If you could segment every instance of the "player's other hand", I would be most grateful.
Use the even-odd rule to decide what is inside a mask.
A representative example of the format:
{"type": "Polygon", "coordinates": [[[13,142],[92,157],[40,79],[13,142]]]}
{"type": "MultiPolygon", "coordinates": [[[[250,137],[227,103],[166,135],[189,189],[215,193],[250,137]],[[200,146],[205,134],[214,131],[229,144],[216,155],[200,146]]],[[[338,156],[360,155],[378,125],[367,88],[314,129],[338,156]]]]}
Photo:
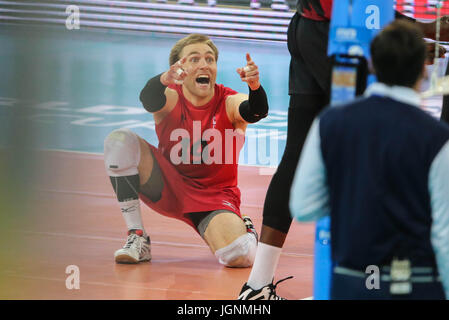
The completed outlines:
{"type": "Polygon", "coordinates": [[[251,90],[257,90],[260,86],[259,75],[259,71],[258,67],[251,58],[249,53],[247,53],[246,56],[247,65],[245,67],[239,68],[237,70],[238,75],[239,74],[242,81],[247,83],[251,90]]]}
{"type": "Polygon", "coordinates": [[[184,65],[188,57],[184,57],[172,65],[169,70],[162,74],[161,78],[160,78],[163,85],[167,86],[171,84],[182,84],[184,79],[188,74],[187,70],[185,70],[184,65]]]}

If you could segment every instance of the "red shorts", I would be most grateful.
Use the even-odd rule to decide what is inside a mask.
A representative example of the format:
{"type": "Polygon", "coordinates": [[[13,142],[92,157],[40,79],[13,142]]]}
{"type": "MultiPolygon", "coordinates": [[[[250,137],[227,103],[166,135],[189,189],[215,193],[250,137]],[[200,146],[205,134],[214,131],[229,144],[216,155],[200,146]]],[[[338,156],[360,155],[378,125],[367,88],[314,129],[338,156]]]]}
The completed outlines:
{"type": "Polygon", "coordinates": [[[240,191],[237,186],[233,187],[216,189],[212,187],[202,188],[196,184],[193,180],[180,174],[172,163],[164,157],[161,151],[147,142],[150,148],[156,163],[155,163],[151,177],[145,187],[154,188],[156,187],[151,185],[155,177],[155,170],[160,170],[162,185],[155,188],[161,188],[160,196],[155,199],[151,200],[149,195],[141,187],[140,199],[148,206],[155,211],[166,216],[184,221],[196,230],[195,226],[189,217],[189,213],[196,213],[219,210],[225,210],[233,212],[241,217],[240,210],[240,191]]]}

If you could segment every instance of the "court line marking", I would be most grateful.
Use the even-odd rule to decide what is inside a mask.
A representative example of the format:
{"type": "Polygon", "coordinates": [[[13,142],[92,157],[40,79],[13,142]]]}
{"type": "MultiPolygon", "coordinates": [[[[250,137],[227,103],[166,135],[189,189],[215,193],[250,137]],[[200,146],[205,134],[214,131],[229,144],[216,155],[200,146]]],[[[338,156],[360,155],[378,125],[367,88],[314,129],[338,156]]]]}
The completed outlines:
{"type": "MultiPolygon", "coordinates": [[[[86,240],[114,241],[119,242],[125,241],[121,238],[98,236],[83,235],[67,233],[43,232],[23,230],[14,230],[10,232],[18,233],[17,232],[28,234],[31,234],[49,236],[64,237],[81,239],[86,240]]],[[[190,244],[174,242],[154,241],[152,239],[151,244],[156,244],[162,246],[184,247],[188,247],[209,249],[209,247],[205,245],[194,244],[190,244]]],[[[308,258],[315,256],[312,254],[301,253],[285,252],[281,252],[281,255],[285,255],[288,256],[301,258],[302,257],[308,258]]]]}
{"type": "MultiPolygon", "coordinates": [[[[98,197],[116,199],[115,195],[107,193],[88,192],[84,191],[61,190],[48,189],[34,188],[33,190],[37,192],[57,193],[62,194],[78,195],[83,196],[87,196],[98,197]]],[[[250,204],[242,204],[242,207],[256,208],[260,209],[264,207],[262,205],[250,204]]]]}
{"type": "MultiPolygon", "coordinates": [[[[163,291],[167,291],[185,293],[200,294],[207,295],[211,293],[200,291],[192,291],[179,289],[161,288],[157,288],[141,286],[131,285],[117,284],[100,282],[88,281],[83,280],[80,284],[96,285],[110,287],[114,287],[138,289],[148,290],[163,291]]],[[[14,271],[9,270],[5,270],[4,273],[10,273],[6,275],[10,277],[26,279],[39,280],[51,281],[64,282],[67,280],[65,279],[53,278],[33,276],[27,275],[19,275],[13,274],[14,271]]],[[[68,290],[67,291],[77,292],[80,290],[68,290]]],[[[216,292],[213,293],[216,294],[216,292]]],[[[226,295],[221,295],[224,296],[226,295]]]]}
{"type": "MultiPolygon", "coordinates": [[[[41,149],[36,149],[33,151],[37,151],[41,152],[44,151],[68,153],[75,153],[91,155],[98,156],[104,156],[104,154],[103,153],[93,152],[84,151],[72,150],[47,148],[43,148],[41,149]]],[[[265,170],[263,169],[271,170],[275,169],[278,167],[269,166],[245,164],[238,164],[238,166],[251,167],[259,168],[260,169],[265,170]]]]}
{"type": "MultiPolygon", "coordinates": [[[[44,232],[30,231],[22,230],[21,233],[49,236],[64,237],[80,239],[86,240],[90,240],[111,241],[122,242],[125,240],[121,238],[110,237],[98,236],[83,235],[67,233],[44,232]]],[[[173,242],[155,241],[151,240],[151,244],[164,245],[168,246],[181,247],[185,247],[204,248],[209,249],[209,247],[205,245],[193,244],[181,243],[173,242]]],[[[13,232],[19,232],[17,230],[13,232]]]]}
{"type": "Polygon", "coordinates": [[[60,152],[73,153],[86,154],[93,155],[101,156],[105,155],[102,153],[83,151],[71,150],[61,149],[45,148],[41,148],[43,149],[35,149],[35,151],[43,151],[60,152]]]}

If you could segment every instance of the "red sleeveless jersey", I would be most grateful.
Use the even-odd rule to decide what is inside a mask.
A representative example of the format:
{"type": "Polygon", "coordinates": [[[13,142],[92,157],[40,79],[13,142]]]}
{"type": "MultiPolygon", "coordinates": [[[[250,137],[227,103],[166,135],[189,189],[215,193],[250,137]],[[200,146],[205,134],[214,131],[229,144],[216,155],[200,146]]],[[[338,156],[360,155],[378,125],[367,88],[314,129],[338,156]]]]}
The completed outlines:
{"type": "Polygon", "coordinates": [[[184,97],[181,85],[172,85],[168,87],[178,92],[178,101],[174,108],[156,127],[156,131],[159,141],[158,149],[162,154],[176,169],[190,189],[196,192],[190,192],[188,204],[184,203],[184,212],[192,212],[210,210],[215,210],[217,205],[223,209],[227,208],[239,214],[240,198],[240,192],[237,186],[238,166],[238,157],[245,140],[244,132],[236,132],[226,112],[226,97],[237,94],[237,92],[222,85],[215,84],[215,93],[211,101],[202,106],[194,106],[184,97]],[[215,203],[214,208],[206,209],[211,203],[215,203]],[[190,207],[197,209],[191,211],[190,207]]]}
{"type": "Polygon", "coordinates": [[[333,0],[302,0],[298,2],[298,13],[302,15],[303,17],[314,20],[323,21],[329,20],[331,19],[333,0]]]}

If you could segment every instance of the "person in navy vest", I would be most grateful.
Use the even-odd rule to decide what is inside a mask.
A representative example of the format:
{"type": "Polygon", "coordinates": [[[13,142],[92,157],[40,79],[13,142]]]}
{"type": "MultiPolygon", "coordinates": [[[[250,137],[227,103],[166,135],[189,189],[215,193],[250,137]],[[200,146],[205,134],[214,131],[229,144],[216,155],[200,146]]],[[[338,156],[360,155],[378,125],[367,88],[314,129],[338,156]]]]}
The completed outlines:
{"type": "Polygon", "coordinates": [[[438,121],[420,109],[419,87],[426,74],[425,70],[426,48],[422,33],[416,26],[407,21],[396,20],[379,33],[371,43],[372,65],[378,81],[367,88],[364,96],[344,105],[329,107],[315,119],[307,137],[294,179],[290,197],[290,207],[293,218],[301,222],[317,220],[327,215],[331,216],[331,254],[334,265],[331,286],[331,299],[442,299],[449,298],[449,127],[445,122],[438,121]]]}

